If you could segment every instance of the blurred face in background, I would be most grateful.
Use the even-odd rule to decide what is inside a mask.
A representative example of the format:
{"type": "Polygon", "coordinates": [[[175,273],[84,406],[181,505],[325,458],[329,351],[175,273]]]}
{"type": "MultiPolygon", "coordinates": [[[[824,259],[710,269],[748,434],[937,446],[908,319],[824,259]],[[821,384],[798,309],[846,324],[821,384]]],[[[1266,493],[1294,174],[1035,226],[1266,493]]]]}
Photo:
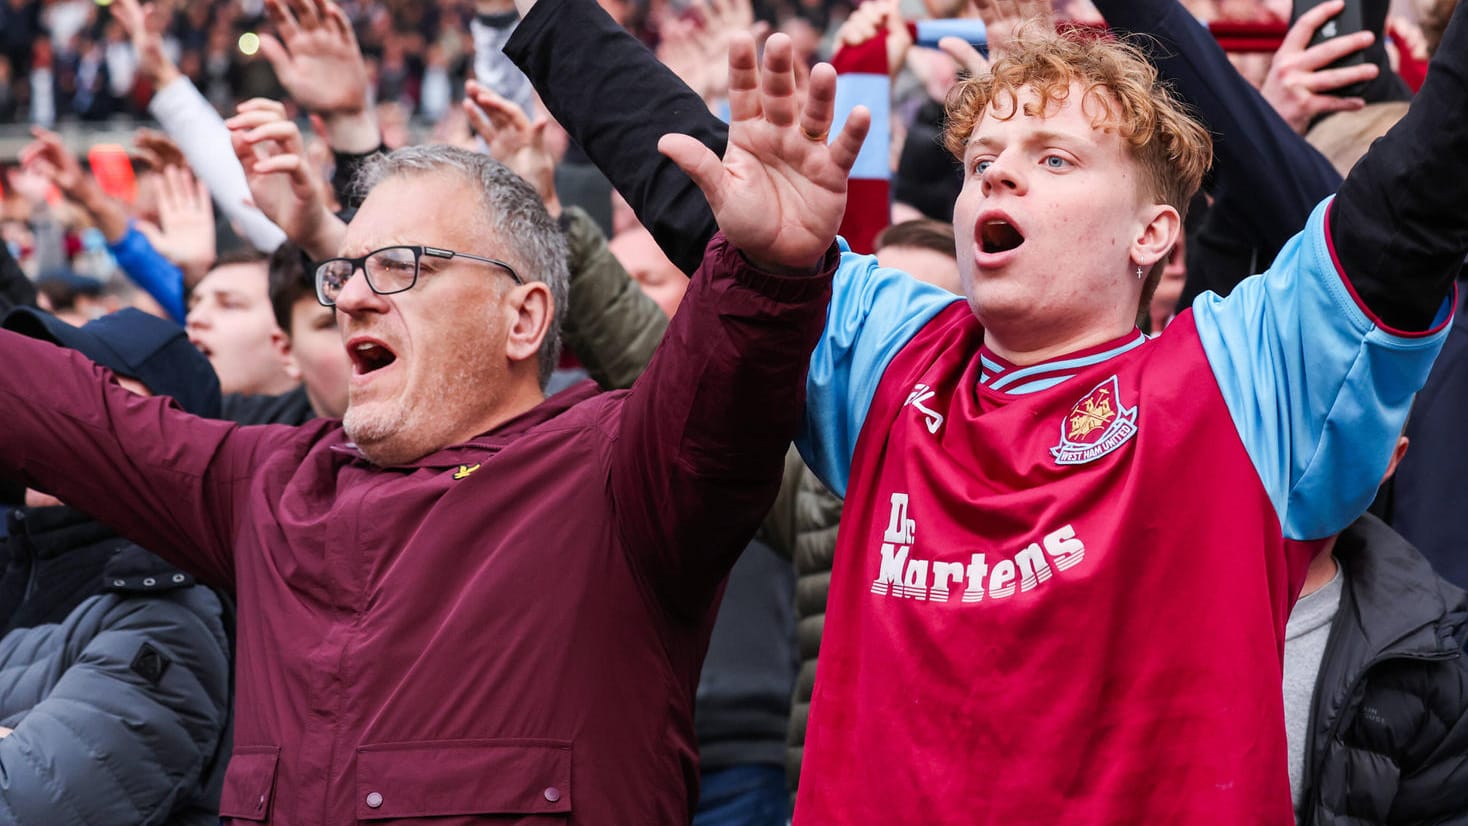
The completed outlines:
{"type": "Polygon", "coordinates": [[[609,243],[609,249],[648,297],[652,298],[670,319],[674,314],[688,286],[688,279],[662,252],[648,230],[638,225],[615,236],[609,243]]]}
{"type": "Polygon", "coordinates": [[[318,416],[328,418],[341,418],[346,411],[348,398],[348,382],[352,369],[351,362],[343,346],[334,311],[321,305],[312,294],[297,300],[292,307],[288,343],[284,343],[285,335],[280,336],[298,370],[313,409],[318,416]]]}
{"type": "Polygon", "coordinates": [[[279,395],[294,389],[299,381],[299,373],[289,359],[282,356],[275,337],[280,333],[269,301],[267,262],[224,264],[211,270],[191,292],[186,328],[190,340],[210,361],[218,375],[223,393],[279,395]]]}

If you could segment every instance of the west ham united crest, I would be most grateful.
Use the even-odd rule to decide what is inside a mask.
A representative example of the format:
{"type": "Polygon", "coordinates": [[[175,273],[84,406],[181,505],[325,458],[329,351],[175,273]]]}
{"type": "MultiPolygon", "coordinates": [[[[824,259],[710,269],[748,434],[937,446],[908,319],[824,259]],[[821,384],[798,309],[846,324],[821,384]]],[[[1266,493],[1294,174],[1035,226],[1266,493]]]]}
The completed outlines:
{"type": "Polygon", "coordinates": [[[1137,406],[1127,407],[1122,405],[1116,376],[1114,375],[1094,388],[1072,408],[1061,424],[1061,441],[1051,451],[1057,465],[1075,465],[1088,463],[1108,454],[1122,446],[1137,433],[1137,406]]]}

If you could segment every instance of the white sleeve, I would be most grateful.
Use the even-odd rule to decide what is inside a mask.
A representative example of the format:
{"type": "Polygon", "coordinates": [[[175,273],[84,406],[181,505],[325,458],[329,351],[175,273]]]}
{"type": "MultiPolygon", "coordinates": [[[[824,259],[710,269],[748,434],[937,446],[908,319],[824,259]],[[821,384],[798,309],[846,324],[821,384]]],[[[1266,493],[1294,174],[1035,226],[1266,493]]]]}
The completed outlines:
{"type": "Polygon", "coordinates": [[[250,193],[243,170],[232,149],[229,134],[223,120],[187,77],[181,76],[155,93],[149,105],[149,111],[184,154],[195,175],[204,182],[215,202],[241,235],[260,252],[271,253],[286,239],[285,233],[258,210],[247,203],[250,193]]]}

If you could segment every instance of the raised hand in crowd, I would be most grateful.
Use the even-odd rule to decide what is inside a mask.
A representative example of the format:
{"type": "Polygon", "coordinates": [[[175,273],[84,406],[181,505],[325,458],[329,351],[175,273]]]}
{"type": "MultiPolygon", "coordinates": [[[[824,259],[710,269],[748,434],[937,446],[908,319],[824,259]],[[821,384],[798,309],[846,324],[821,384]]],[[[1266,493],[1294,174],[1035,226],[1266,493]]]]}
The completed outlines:
{"type": "Polygon", "coordinates": [[[972,77],[980,76],[988,72],[990,64],[988,60],[980,50],[963,38],[952,36],[947,36],[940,39],[938,43],[938,48],[953,59],[963,71],[972,77]]]}
{"type": "Polygon", "coordinates": [[[289,96],[302,107],[323,117],[326,126],[328,143],[335,150],[354,153],[366,153],[375,150],[381,143],[380,132],[370,104],[367,68],[350,21],[340,6],[330,0],[266,0],[265,8],[279,35],[261,34],[261,49],[289,96]]]}
{"type": "Polygon", "coordinates": [[[870,125],[870,113],[863,107],[854,108],[836,139],[828,142],[834,107],[836,72],[826,63],[812,70],[804,102],[797,91],[792,43],[785,34],[772,35],[766,45],[761,70],[752,37],[745,33],[732,38],[729,61],[729,98],[731,119],[728,143],[722,162],[706,145],[687,135],[669,134],[660,139],[657,149],[678,165],[702,190],[722,231],[731,243],[757,265],[765,269],[807,271],[816,266],[834,240],[846,205],[847,179],[870,125]]]}
{"type": "Polygon", "coordinates": [[[44,176],[66,196],[91,214],[107,240],[114,241],[126,234],[128,225],[126,212],[122,205],[103,192],[91,175],[84,171],[77,157],[65,147],[60,137],[55,133],[40,127],[33,127],[32,132],[35,139],[20,151],[19,160],[23,167],[44,176]]]}
{"type": "MultiPolygon", "coordinates": [[[[1056,20],[1052,0],[971,0],[984,23],[988,49],[991,57],[1000,57],[1012,46],[1017,35],[1044,36],[1054,32],[1056,20]]],[[[961,59],[960,64],[966,65],[961,59]]]]}
{"type": "Polygon", "coordinates": [[[164,87],[180,76],[180,71],[164,50],[163,33],[168,23],[168,11],[154,3],[142,4],[137,0],[115,0],[111,7],[114,18],[118,20],[129,37],[138,61],[138,70],[151,84],[155,91],[164,87]]]}
{"type": "Polygon", "coordinates": [[[184,273],[185,283],[191,286],[203,278],[213,265],[217,256],[213,205],[207,188],[202,181],[197,181],[186,165],[168,165],[161,170],[158,198],[159,233],[150,239],[156,249],[176,264],[184,273]]]}
{"type": "Polygon", "coordinates": [[[1289,30],[1274,57],[1261,90],[1264,97],[1296,132],[1304,134],[1316,116],[1331,112],[1359,110],[1366,105],[1363,98],[1330,94],[1335,90],[1374,79],[1379,74],[1379,67],[1370,61],[1354,66],[1329,68],[1329,64],[1368,47],[1376,40],[1373,31],[1362,31],[1344,35],[1310,47],[1309,42],[1319,28],[1344,8],[1344,0],[1328,0],[1302,14],[1289,30]]]}
{"type": "Polygon", "coordinates": [[[326,207],[324,184],[313,172],[299,127],[286,117],[283,103],[266,99],[253,99],[240,104],[235,116],[226,121],[234,150],[245,172],[255,206],[286,233],[287,237],[314,258],[320,259],[335,256],[346,225],[326,207]]]}
{"type": "Polygon", "coordinates": [[[168,135],[153,129],[141,128],[134,134],[134,146],[139,157],[155,169],[161,170],[171,166],[187,167],[189,165],[182,151],[168,135]]]}
{"type": "Polygon", "coordinates": [[[466,95],[462,105],[473,131],[485,141],[491,155],[534,186],[552,217],[559,218],[562,209],[554,184],[555,162],[545,144],[545,131],[550,120],[542,115],[532,122],[520,107],[487,87],[469,79],[465,88],[466,95]]]}
{"type": "Polygon", "coordinates": [[[769,34],[769,24],[756,20],[751,0],[694,0],[692,7],[697,13],[699,19],[697,43],[703,47],[705,65],[713,68],[708,74],[709,87],[708,96],[713,99],[724,98],[728,93],[728,74],[724,69],[728,64],[730,45],[735,34],[741,32],[749,32],[759,44],[769,34]]]}
{"type": "Polygon", "coordinates": [[[913,46],[913,39],[902,16],[899,0],[867,0],[856,8],[837,31],[835,50],[839,52],[842,48],[854,46],[867,42],[885,30],[888,69],[891,76],[896,76],[904,66],[908,50],[913,46]]]}
{"type": "Polygon", "coordinates": [[[722,96],[715,92],[716,83],[727,92],[727,75],[721,71],[722,65],[709,60],[704,42],[707,38],[696,21],[687,18],[671,17],[662,22],[657,29],[659,37],[656,52],[658,59],[671,70],[691,89],[708,103],[722,96]],[[715,80],[721,75],[726,79],[721,82],[715,80]]]}

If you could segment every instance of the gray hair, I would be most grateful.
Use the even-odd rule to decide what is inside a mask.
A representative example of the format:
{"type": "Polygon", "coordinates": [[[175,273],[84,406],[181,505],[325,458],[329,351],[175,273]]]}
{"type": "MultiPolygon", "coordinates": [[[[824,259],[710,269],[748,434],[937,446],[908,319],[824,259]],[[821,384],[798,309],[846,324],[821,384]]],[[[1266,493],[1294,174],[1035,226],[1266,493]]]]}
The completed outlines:
{"type": "Polygon", "coordinates": [[[388,177],[446,172],[455,173],[480,190],[481,222],[493,239],[504,247],[494,255],[512,265],[524,281],[540,281],[548,287],[553,300],[553,315],[539,354],[539,381],[543,390],[559,361],[561,320],[568,303],[568,246],[556,221],[550,217],[534,188],[504,165],[489,156],[446,145],[409,146],[369,158],[354,179],[354,188],[361,198],[388,177]]]}

